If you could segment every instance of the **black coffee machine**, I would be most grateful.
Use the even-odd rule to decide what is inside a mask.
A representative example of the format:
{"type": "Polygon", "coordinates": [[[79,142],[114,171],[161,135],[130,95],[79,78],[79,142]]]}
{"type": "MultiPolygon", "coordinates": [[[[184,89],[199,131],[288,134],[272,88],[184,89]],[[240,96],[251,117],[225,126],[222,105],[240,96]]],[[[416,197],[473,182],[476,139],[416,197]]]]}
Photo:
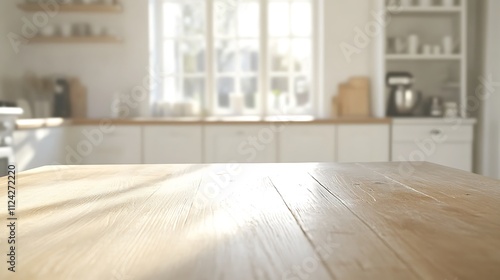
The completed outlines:
{"type": "Polygon", "coordinates": [[[71,117],[70,88],[68,80],[63,78],[58,78],[60,79],[56,79],[54,86],[54,104],[53,115],[54,117],[67,118],[71,117]]]}

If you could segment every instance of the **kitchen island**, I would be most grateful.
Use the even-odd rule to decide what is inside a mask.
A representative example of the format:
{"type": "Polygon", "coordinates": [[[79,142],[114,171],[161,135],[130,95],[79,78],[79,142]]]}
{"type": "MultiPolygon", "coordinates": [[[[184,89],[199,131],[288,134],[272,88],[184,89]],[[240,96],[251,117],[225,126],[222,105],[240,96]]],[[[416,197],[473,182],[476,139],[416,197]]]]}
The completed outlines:
{"type": "MultiPolygon", "coordinates": [[[[411,173],[401,171],[401,163],[248,164],[166,165],[48,166],[16,174],[16,208],[14,216],[8,216],[7,210],[0,212],[0,219],[6,222],[8,217],[16,217],[16,273],[10,272],[5,261],[0,272],[0,279],[305,279],[500,279],[500,181],[429,163],[416,163],[411,173]]],[[[0,231],[2,255],[9,250],[6,240],[8,227],[2,226],[0,231]]],[[[7,188],[1,188],[0,200],[7,201],[7,188]]]]}

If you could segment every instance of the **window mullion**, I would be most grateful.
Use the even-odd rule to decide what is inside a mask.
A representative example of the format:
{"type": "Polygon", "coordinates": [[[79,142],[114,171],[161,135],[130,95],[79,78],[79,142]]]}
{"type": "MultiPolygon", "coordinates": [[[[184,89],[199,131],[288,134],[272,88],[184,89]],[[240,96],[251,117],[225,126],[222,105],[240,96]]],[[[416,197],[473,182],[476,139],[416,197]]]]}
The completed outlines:
{"type": "MultiPolygon", "coordinates": [[[[292,99],[294,87],[294,82],[293,84],[295,66],[292,53],[293,53],[293,44],[292,17],[292,2],[288,0],[288,17],[289,23],[288,21],[289,32],[288,39],[289,43],[288,58],[289,65],[288,74],[288,102],[286,102],[287,114],[289,114],[291,101],[292,99]]],[[[293,112],[295,108],[291,108],[293,112]]]]}
{"type": "Polygon", "coordinates": [[[210,115],[215,113],[216,103],[215,75],[214,74],[215,70],[214,55],[214,15],[213,11],[214,5],[214,0],[207,0],[206,13],[206,37],[205,35],[206,43],[206,54],[205,58],[206,62],[206,70],[207,78],[205,79],[206,95],[204,99],[204,103],[202,107],[207,114],[210,115]]]}
{"type": "Polygon", "coordinates": [[[257,97],[261,99],[260,100],[260,113],[263,118],[268,115],[268,111],[269,85],[270,78],[269,76],[270,70],[270,66],[268,54],[268,6],[267,4],[268,0],[260,0],[260,14],[261,18],[260,35],[260,44],[259,48],[260,52],[260,56],[259,71],[258,76],[260,80],[259,85],[259,91],[260,95],[257,97]]]}

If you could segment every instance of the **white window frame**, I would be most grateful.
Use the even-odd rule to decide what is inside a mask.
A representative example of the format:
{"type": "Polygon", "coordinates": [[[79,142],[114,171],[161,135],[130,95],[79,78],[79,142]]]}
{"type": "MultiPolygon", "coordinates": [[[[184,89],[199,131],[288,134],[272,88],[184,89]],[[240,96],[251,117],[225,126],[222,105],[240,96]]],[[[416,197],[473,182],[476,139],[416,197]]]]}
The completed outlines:
{"type": "MultiPolygon", "coordinates": [[[[269,48],[268,19],[268,4],[271,0],[252,0],[260,3],[260,22],[261,20],[259,39],[259,62],[257,75],[258,91],[256,102],[256,112],[244,112],[265,117],[276,115],[276,112],[268,112],[268,98],[271,79],[271,68],[269,48]]],[[[311,52],[311,64],[310,96],[313,111],[306,115],[318,116],[322,115],[322,109],[319,105],[324,97],[321,84],[323,82],[321,56],[322,58],[322,20],[321,16],[322,0],[311,0],[312,6],[312,12],[311,21],[312,33],[310,37],[312,41],[311,52]]],[[[205,41],[206,45],[205,58],[205,70],[206,74],[205,85],[205,95],[200,104],[204,111],[203,116],[220,116],[225,114],[214,114],[217,108],[216,69],[214,41],[215,37],[214,22],[214,0],[198,0],[205,1],[206,30],[205,41]]],[[[163,47],[162,12],[161,4],[165,1],[176,1],[174,0],[150,0],[150,26],[149,30],[150,36],[150,65],[154,73],[168,74],[163,72],[163,57],[162,53],[163,47]]],[[[162,92],[163,88],[162,79],[155,79],[157,86],[153,87],[150,100],[153,107],[156,101],[165,100],[165,96],[162,92]]],[[[289,81],[289,90],[293,90],[291,86],[293,79],[290,70],[286,77],[289,81]]],[[[244,0],[226,0],[228,4],[246,1],[244,0]]],[[[287,111],[277,115],[288,115],[287,111]]],[[[301,0],[282,0],[286,2],[301,0]]],[[[298,37],[291,35],[286,38],[293,38],[298,37]]],[[[292,111],[291,115],[295,115],[292,111]]]]}

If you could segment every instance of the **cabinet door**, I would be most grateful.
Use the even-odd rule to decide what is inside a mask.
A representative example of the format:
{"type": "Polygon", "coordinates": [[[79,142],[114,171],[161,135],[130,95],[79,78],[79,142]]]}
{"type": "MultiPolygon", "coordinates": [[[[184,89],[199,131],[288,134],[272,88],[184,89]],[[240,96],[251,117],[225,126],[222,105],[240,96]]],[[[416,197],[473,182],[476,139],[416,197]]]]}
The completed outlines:
{"type": "Polygon", "coordinates": [[[120,126],[116,125],[111,127],[95,126],[76,126],[72,128],[72,143],[66,149],[66,161],[70,164],[139,164],[142,162],[141,157],[141,128],[138,126],[120,126]]]}
{"type": "Polygon", "coordinates": [[[393,137],[392,160],[401,162],[414,161],[426,161],[468,171],[472,171],[472,149],[473,129],[472,125],[463,125],[459,126],[438,124],[440,125],[393,125],[393,137]]]}
{"type": "Polygon", "coordinates": [[[208,163],[222,163],[237,162],[242,163],[277,162],[277,135],[275,127],[271,125],[245,125],[207,125],[204,129],[204,145],[205,161],[208,163]]]}
{"type": "Polygon", "coordinates": [[[201,126],[179,126],[176,125],[172,126],[148,126],[143,128],[143,137],[144,141],[143,145],[144,159],[144,163],[148,164],[193,163],[202,163],[202,130],[201,126]]]}
{"type": "Polygon", "coordinates": [[[62,165],[66,164],[64,160],[64,148],[66,144],[66,136],[64,127],[58,127],[56,128],[45,128],[14,131],[13,135],[14,141],[14,149],[15,157],[19,171],[22,171],[48,165],[62,165]]]}
{"type": "Polygon", "coordinates": [[[426,148],[413,143],[398,143],[394,144],[392,161],[405,162],[426,161],[471,172],[472,170],[472,145],[469,143],[463,143],[457,142],[455,143],[449,143],[437,144],[433,149],[430,145],[426,148]]]}
{"type": "Polygon", "coordinates": [[[303,125],[291,124],[286,126],[285,126],[279,135],[279,162],[334,162],[336,158],[335,155],[335,125],[303,125]]]}
{"type": "Polygon", "coordinates": [[[369,124],[371,125],[338,125],[338,143],[337,147],[338,159],[339,162],[385,162],[389,161],[390,149],[390,130],[389,125],[369,124]]]}

